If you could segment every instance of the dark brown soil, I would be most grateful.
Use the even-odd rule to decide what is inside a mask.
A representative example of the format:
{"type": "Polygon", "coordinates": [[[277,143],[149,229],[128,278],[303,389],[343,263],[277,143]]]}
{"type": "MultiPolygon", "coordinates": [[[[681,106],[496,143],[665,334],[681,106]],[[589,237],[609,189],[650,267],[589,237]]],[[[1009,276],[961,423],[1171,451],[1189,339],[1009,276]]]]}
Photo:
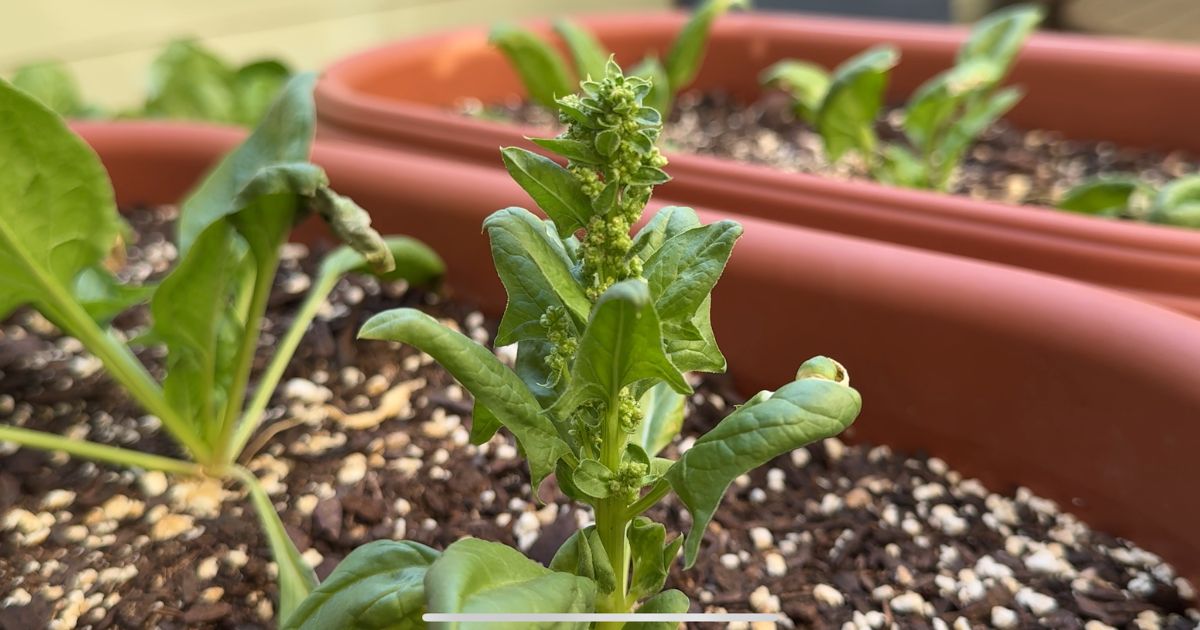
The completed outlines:
{"type": "MultiPolygon", "coordinates": [[[[671,584],[690,594],[694,611],[781,612],[797,627],[1035,627],[1193,627],[1199,619],[1190,586],[1162,560],[1124,541],[1096,532],[1024,489],[1000,496],[948,469],[940,460],[830,441],[788,455],[736,482],[708,533],[701,558],[693,571],[672,570],[671,584]]],[[[589,511],[569,503],[548,483],[545,506],[532,502],[526,469],[511,441],[501,436],[478,448],[466,442],[470,400],[439,366],[411,348],[354,339],[361,322],[380,310],[404,305],[421,307],[487,343],[494,324],[462,304],[432,293],[357,278],[343,282],[309,332],[273,404],[262,444],[247,460],[271,493],[293,539],[322,578],[354,547],[375,539],[404,537],[440,548],[467,534],[515,545],[544,562],[575,527],[590,520],[589,511]]],[[[0,471],[0,628],[260,628],[273,626],[274,566],[251,509],[237,489],[103,467],[37,452],[4,448],[0,471]]],[[[79,346],[28,310],[7,320],[0,335],[0,420],[168,455],[176,451],[156,425],[114,388],[79,346]]],[[[172,213],[162,209],[133,215],[141,238],[133,245],[126,275],[154,276],[174,255],[163,234],[172,213]]],[[[277,283],[262,359],[301,299],[313,261],[293,245],[277,283]]],[[[723,377],[704,377],[691,401],[685,435],[695,436],[714,424],[740,399],[723,377]]],[[[678,532],[687,522],[675,503],[667,503],[650,514],[678,532]]],[[[130,333],[144,319],[135,313],[119,322],[130,333]]],[[[158,367],[162,357],[143,352],[143,361],[158,367]]]]}
{"type": "MultiPolygon", "coordinates": [[[[1110,142],[1069,140],[1052,131],[1020,130],[1001,120],[986,132],[968,154],[951,192],[975,198],[1034,205],[1054,205],[1068,189],[1098,175],[1133,174],[1157,185],[1200,170],[1200,158],[1177,151],[1169,154],[1120,147],[1110,142]]],[[[688,93],[681,96],[664,130],[663,145],[671,151],[708,155],[769,166],[783,171],[813,173],[839,178],[868,179],[864,169],[848,160],[832,165],[825,157],[820,138],[808,124],[793,115],[788,97],[774,92],[747,107],[717,93],[688,93]]],[[[522,102],[488,108],[483,116],[549,127],[557,126],[554,117],[539,106],[522,102]]],[[[898,111],[887,117],[879,132],[883,138],[900,137],[898,111]]],[[[476,103],[465,108],[469,113],[479,113],[482,109],[476,103]]]]}

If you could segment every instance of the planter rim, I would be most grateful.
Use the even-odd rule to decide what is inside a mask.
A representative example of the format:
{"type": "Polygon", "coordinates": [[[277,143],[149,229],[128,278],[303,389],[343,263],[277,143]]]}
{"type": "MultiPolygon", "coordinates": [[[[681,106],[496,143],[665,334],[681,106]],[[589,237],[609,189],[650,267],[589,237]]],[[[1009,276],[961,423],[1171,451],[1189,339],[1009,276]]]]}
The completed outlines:
{"type": "MultiPolygon", "coordinates": [[[[672,168],[725,169],[741,180],[776,183],[783,175],[795,181],[795,188],[815,190],[824,195],[861,197],[863,191],[878,194],[878,188],[908,204],[924,204],[928,212],[961,221],[990,224],[1002,222],[1013,226],[1035,228],[1074,239],[1098,240],[1136,246],[1151,238],[1157,247],[1165,246],[1187,254],[1200,255],[1200,236],[1183,229],[1142,223],[1113,221],[1044,207],[992,201],[968,200],[990,214],[981,218],[953,211],[966,198],[936,192],[888,186],[867,180],[845,180],[805,173],[786,173],[773,168],[709,156],[667,151],[672,168]]],[[[318,81],[317,94],[321,119],[349,129],[387,130],[395,125],[397,110],[425,122],[444,124],[449,119],[466,132],[494,129],[497,124],[473,119],[437,106],[405,102],[368,93],[354,87],[360,68],[370,68],[379,60],[436,49],[446,44],[463,45],[487,41],[486,27],[459,29],[391,43],[352,54],[326,67],[318,81]]],[[[782,29],[780,22],[802,22],[834,34],[853,33],[895,42],[920,41],[959,45],[970,27],[819,16],[735,13],[722,17],[718,27],[731,32],[770,31],[782,29]]],[[[1192,70],[1200,65],[1200,47],[1115,37],[1039,32],[1031,37],[1025,49],[1074,56],[1096,62],[1110,57],[1124,60],[1153,58],[1158,65],[1192,70]]],[[[687,18],[686,12],[668,11],[661,12],[582,15],[578,21],[600,32],[633,24],[679,24],[687,18]]],[[[529,125],[505,124],[515,135],[538,136],[547,130],[529,125]]],[[[526,24],[545,30],[549,20],[529,20],[526,24]]]]}
{"type": "MultiPolygon", "coordinates": [[[[797,345],[794,336],[781,335],[780,318],[795,319],[807,355],[823,353],[824,346],[851,348],[865,365],[846,362],[867,402],[864,434],[912,451],[922,442],[964,451],[947,458],[966,473],[989,474],[988,465],[1004,469],[997,478],[1006,483],[1023,482],[1068,506],[1075,496],[1084,501],[1072,507],[1093,525],[1162,553],[1186,575],[1200,576],[1200,543],[1193,535],[1200,518],[1200,508],[1188,500],[1200,461],[1150,456],[1140,450],[1177,454],[1200,437],[1189,417],[1200,404],[1194,373],[1200,362],[1200,321],[1108,290],[1037,272],[751,218],[739,218],[747,228],[714,299],[714,319],[720,337],[739,339],[724,346],[741,391],[753,391],[780,379],[779,357],[797,345]],[[1029,411],[992,426],[972,426],[973,416],[999,401],[1029,411]],[[965,334],[996,352],[977,364],[953,343],[937,341],[943,335],[965,334]],[[1110,451],[1080,455],[1055,423],[1069,425],[1083,443],[1098,440],[1110,451]],[[1141,509],[1165,498],[1175,511],[1147,520],[1141,509]],[[960,383],[978,390],[982,382],[989,399],[982,402],[956,392],[960,383]],[[969,409],[957,414],[938,407],[957,395],[969,409]],[[904,405],[906,392],[892,389],[891,376],[907,387],[924,388],[904,405]],[[1054,435],[1046,445],[1020,439],[1025,435],[1054,435]],[[763,291],[776,289],[771,308],[762,311],[763,291]],[[874,396],[890,402],[882,413],[871,410],[874,396]],[[1105,480],[1117,474],[1131,478],[1118,488],[1105,480]],[[1048,455],[1060,449],[1070,466],[1048,455]],[[1031,391],[1045,396],[1015,401],[1031,391]],[[1071,366],[1086,367],[1088,374],[1074,374],[1071,366]],[[825,327],[853,327],[830,333],[825,327]]],[[[313,155],[341,193],[363,200],[382,230],[406,232],[426,240],[448,259],[448,282],[495,311],[504,304],[493,271],[479,268],[491,260],[481,235],[447,237],[445,226],[476,228],[493,208],[522,203],[523,193],[499,170],[440,158],[336,142],[318,142],[313,155]],[[449,169],[461,183],[453,188],[428,185],[449,169]]],[[[74,127],[106,161],[121,202],[173,202],[209,163],[245,136],[237,129],[161,122],[74,123],[74,127]],[[162,170],[189,170],[184,178],[163,172],[148,180],[141,165],[149,158],[162,170]]],[[[696,208],[706,222],[722,217],[718,212],[696,208]]]]}
{"type": "MultiPolygon", "coordinates": [[[[1200,286],[1200,233],[1184,229],[1091,217],[1049,208],[970,199],[964,196],[890,187],[864,180],[840,180],[814,174],[788,173],[765,166],[712,157],[668,152],[674,180],[660,193],[669,199],[726,209],[731,213],[765,218],[1043,270],[1122,289],[1200,316],[1200,292],[1188,287],[1200,286]],[[812,212],[815,205],[853,210],[848,223],[832,213],[812,212]]],[[[473,28],[394,43],[353,55],[330,66],[319,80],[316,93],[322,136],[441,154],[454,154],[473,161],[500,166],[492,148],[499,144],[521,144],[525,136],[544,135],[545,129],[470,119],[444,107],[375,94],[367,87],[367,79],[395,58],[411,59],[487,48],[485,29],[473,28]]],[[[823,17],[801,17],[742,13],[726,16],[714,26],[714,35],[736,40],[749,34],[780,39],[818,31],[827,38],[852,33],[856,38],[885,40],[938,53],[961,42],[968,28],[823,17]]],[[[1157,72],[1200,77],[1200,47],[1038,32],[1030,40],[1021,57],[1071,59],[1070,63],[1129,70],[1153,65],[1157,72]]],[[[666,32],[677,27],[687,14],[668,12],[587,17],[581,20],[602,37],[621,31],[666,32]]],[[[432,62],[434,66],[461,63],[452,59],[432,62]]],[[[546,21],[532,21],[534,28],[547,29],[546,21]]]]}

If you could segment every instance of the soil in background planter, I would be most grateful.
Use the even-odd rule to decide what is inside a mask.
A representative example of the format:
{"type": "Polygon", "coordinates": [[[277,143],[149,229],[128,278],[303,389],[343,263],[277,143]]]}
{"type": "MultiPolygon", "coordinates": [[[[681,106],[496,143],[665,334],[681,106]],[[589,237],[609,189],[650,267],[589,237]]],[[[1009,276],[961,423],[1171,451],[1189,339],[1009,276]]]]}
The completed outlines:
{"type": "MultiPolygon", "coordinates": [[[[1018,204],[1053,206],[1068,189],[1098,175],[1136,175],[1155,186],[1200,171],[1200,159],[1182,152],[1162,153],[1120,147],[1110,142],[1087,142],[1065,139],[1053,131],[1016,129],[1002,120],[986,131],[969,151],[951,192],[973,198],[1018,204]]],[[[849,158],[831,165],[825,157],[820,136],[806,123],[793,114],[789,97],[773,92],[746,107],[721,94],[692,92],[681,95],[664,129],[662,145],[669,151],[706,155],[772,167],[787,172],[803,172],[845,179],[871,179],[861,164],[855,165],[849,158]]],[[[534,126],[557,127],[557,120],[549,111],[533,103],[518,102],[485,108],[475,101],[462,106],[465,113],[534,126]]],[[[892,110],[878,129],[881,139],[901,138],[901,110],[892,110]]]]}
{"type": "MultiPolygon", "coordinates": [[[[957,474],[939,459],[895,454],[885,447],[849,446],[834,439],[784,456],[734,484],[708,533],[700,560],[691,572],[674,566],[669,583],[690,595],[694,611],[782,611],[796,627],[834,628],[926,627],[1192,628],[1199,620],[1192,587],[1157,556],[1090,528],[1024,489],[1000,496],[957,474]]],[[[322,578],[356,546],[379,538],[407,538],[441,548],[466,534],[515,545],[543,563],[590,513],[560,497],[550,480],[542,494],[555,499],[542,507],[531,501],[527,472],[512,441],[500,435],[479,448],[467,443],[470,401],[446,373],[415,349],[354,339],[361,322],[378,311],[403,305],[422,307],[485,344],[495,325],[466,306],[426,292],[357,277],[341,283],[309,331],[248,460],[272,496],[293,539],[322,578]]],[[[0,628],[273,628],[274,566],[252,510],[235,488],[101,467],[60,456],[6,448],[0,466],[0,628]]],[[[159,428],[113,387],[94,359],[37,314],[26,311],[9,318],[0,333],[0,420],[163,454],[176,451],[159,428]]],[[[309,284],[314,261],[301,246],[289,246],[274,292],[260,360],[265,360],[309,284]]],[[[138,235],[124,275],[152,278],[165,270],[176,252],[167,239],[171,208],[133,214],[138,235]]],[[[694,436],[711,427],[741,400],[722,377],[697,378],[684,435],[694,436]]],[[[670,502],[650,515],[678,531],[687,525],[678,505],[670,502]]],[[[134,312],[117,322],[126,333],[145,323],[144,313],[134,312]]],[[[141,359],[161,371],[162,356],[143,352],[141,359]]],[[[669,449],[687,448],[691,437],[669,449]]]]}

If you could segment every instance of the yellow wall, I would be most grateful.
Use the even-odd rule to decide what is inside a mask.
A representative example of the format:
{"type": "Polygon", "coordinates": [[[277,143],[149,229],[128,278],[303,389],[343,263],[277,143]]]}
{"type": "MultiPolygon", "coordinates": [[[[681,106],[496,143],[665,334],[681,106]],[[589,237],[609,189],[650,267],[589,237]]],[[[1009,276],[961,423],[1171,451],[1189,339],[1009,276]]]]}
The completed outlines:
{"type": "Polygon", "coordinates": [[[64,60],[77,75],[88,100],[108,106],[126,105],[139,100],[150,61],[166,42],[177,37],[196,37],[232,61],[245,61],[264,56],[282,57],[301,69],[319,69],[333,59],[389,40],[466,25],[567,13],[640,9],[653,10],[670,6],[670,0],[343,0],[0,0],[0,75],[8,76],[15,67],[28,62],[49,59],[64,60]]]}

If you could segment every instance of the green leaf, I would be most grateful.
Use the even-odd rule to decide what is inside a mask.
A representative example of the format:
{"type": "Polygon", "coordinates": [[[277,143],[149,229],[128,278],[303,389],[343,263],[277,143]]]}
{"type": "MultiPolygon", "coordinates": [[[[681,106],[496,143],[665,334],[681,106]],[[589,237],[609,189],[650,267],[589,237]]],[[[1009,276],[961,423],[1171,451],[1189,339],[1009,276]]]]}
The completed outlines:
{"type": "Polygon", "coordinates": [[[1200,176],[1193,175],[1176,179],[1163,187],[1153,201],[1149,219],[1154,222],[1184,227],[1200,227],[1200,176]]]}
{"type": "Polygon", "coordinates": [[[225,215],[247,243],[252,254],[259,261],[275,261],[278,256],[278,249],[285,240],[290,228],[308,207],[306,200],[314,197],[319,189],[327,185],[327,178],[321,169],[306,162],[272,164],[260,169],[237,194],[225,215]]]}
{"type": "Polygon", "coordinates": [[[643,419],[637,435],[637,442],[647,454],[656,455],[678,435],[682,427],[686,400],[684,396],[674,391],[666,383],[659,383],[646,391],[641,398],[640,403],[643,419]]]}
{"type": "Polygon", "coordinates": [[[552,160],[527,150],[515,147],[508,147],[500,150],[506,168],[515,181],[522,187],[555,224],[561,237],[566,237],[586,226],[592,214],[592,205],[577,179],[567,170],[552,160]]]}
{"type": "Polygon", "coordinates": [[[882,182],[894,185],[917,188],[929,187],[929,175],[925,163],[905,147],[897,144],[887,144],[881,153],[881,162],[877,177],[882,182]]]}
{"type": "Polygon", "coordinates": [[[572,473],[571,478],[573,486],[587,495],[594,498],[601,499],[610,496],[611,492],[609,483],[613,478],[613,474],[608,468],[598,461],[593,459],[583,459],[572,473]]]}
{"type": "Polygon", "coordinates": [[[592,580],[596,583],[598,593],[606,595],[613,592],[616,587],[616,576],[595,526],[588,526],[583,529],[575,532],[558,550],[549,565],[550,570],[568,573],[592,580]]]}
{"type": "MultiPolygon", "coordinates": [[[[554,21],[553,25],[554,29],[565,42],[574,62],[578,77],[582,80],[592,79],[599,80],[605,76],[605,67],[610,54],[607,49],[588,32],[573,21],[565,18],[559,18],[554,21]]],[[[567,94],[562,92],[559,96],[567,94]]]]}
{"type": "Polygon", "coordinates": [[[656,56],[648,56],[631,69],[630,75],[646,78],[650,81],[650,90],[643,100],[643,106],[654,110],[664,119],[670,115],[674,93],[671,88],[667,70],[656,56]]]}
{"type": "Polygon", "coordinates": [[[312,206],[339,239],[363,256],[376,274],[383,275],[391,272],[396,268],[389,247],[381,235],[372,228],[370,215],[351,199],[338,194],[327,187],[322,186],[314,191],[314,195],[311,199],[312,206]]]}
{"type": "Polygon", "coordinates": [[[0,200],[0,318],[6,317],[15,307],[32,302],[46,308],[47,292],[53,288],[59,296],[69,295],[68,289],[82,271],[100,264],[108,254],[122,227],[107,176],[97,156],[79,137],[72,133],[58,116],[31,97],[0,80],[0,200]]]}
{"type": "Polygon", "coordinates": [[[660,209],[642,229],[635,235],[631,249],[631,255],[635,255],[645,263],[666,241],[690,229],[701,226],[701,222],[693,209],[679,206],[667,206],[660,209]]]}
{"type": "Polygon", "coordinates": [[[424,581],[428,568],[440,556],[438,552],[424,545],[410,541],[379,540],[364,545],[351,552],[324,581],[304,599],[295,612],[280,625],[281,630],[323,630],[333,628],[353,628],[357,630],[395,630],[424,628],[425,596],[424,581]]]}
{"type": "Polygon", "coordinates": [[[604,159],[590,143],[578,140],[562,138],[530,138],[532,142],[548,150],[563,156],[573,161],[593,165],[600,164],[604,159]]]}
{"type": "Polygon", "coordinates": [[[56,62],[42,62],[25,65],[17,69],[12,78],[12,85],[37,99],[51,110],[65,117],[81,117],[95,114],[94,108],[88,106],[84,101],[81,91],[75,78],[63,63],[56,62]]]}
{"type": "Polygon", "coordinates": [[[1169,210],[1185,204],[1200,202],[1200,175],[1180,177],[1162,187],[1153,202],[1153,208],[1161,210],[1169,210]]]}
{"type": "Polygon", "coordinates": [[[268,495],[252,473],[240,468],[238,475],[249,492],[250,499],[259,517],[261,529],[265,534],[272,551],[273,558],[278,568],[278,580],[280,595],[276,615],[278,619],[285,620],[292,616],[313,589],[317,587],[317,578],[288,535],[268,495]]]}
{"type": "Polygon", "coordinates": [[[384,242],[395,264],[395,268],[391,272],[377,273],[364,256],[348,246],[341,246],[322,259],[320,275],[330,275],[337,278],[349,273],[372,274],[386,281],[405,280],[411,284],[424,286],[432,284],[445,274],[445,264],[436,252],[420,241],[407,236],[386,236],[384,242]]]}
{"type": "Polygon", "coordinates": [[[238,69],[233,80],[236,109],[236,120],[239,124],[250,126],[256,123],[264,114],[286,84],[292,73],[286,65],[277,60],[263,60],[248,64],[238,69]]]}
{"type": "Polygon", "coordinates": [[[980,135],[1016,105],[1024,94],[1019,88],[1009,87],[968,104],[967,109],[955,124],[951,126],[937,149],[940,160],[939,171],[933,175],[933,186],[938,189],[945,190],[954,171],[964,154],[980,135]]]}
{"type": "Polygon", "coordinates": [[[223,61],[193,41],[174,41],[153,61],[150,71],[148,93],[144,108],[146,116],[230,123],[238,122],[238,106],[234,92],[235,72],[223,61]]]}
{"type": "Polygon", "coordinates": [[[684,547],[686,566],[690,567],[695,561],[702,536],[729,484],[737,477],[769,461],[777,456],[815,441],[838,434],[853,422],[861,409],[861,398],[857,391],[842,383],[812,376],[785,385],[764,401],[737,409],[699,439],[667,472],[665,477],[692,515],[693,523],[684,547]]]}
{"type": "Polygon", "coordinates": [[[250,136],[236,149],[227,155],[182,204],[177,239],[181,255],[185,254],[193,241],[211,224],[227,214],[236,211],[235,200],[250,181],[263,169],[274,165],[307,161],[315,128],[315,110],[312,98],[312,89],[316,76],[306,72],[291,79],[250,136]]]}
{"type": "Polygon", "coordinates": [[[895,66],[899,58],[898,50],[890,46],[877,46],[846,61],[835,70],[828,91],[817,112],[816,127],[824,141],[825,151],[831,161],[839,160],[848,150],[856,150],[866,159],[872,159],[877,141],[874,126],[880,109],[890,70],[895,66]]]}
{"type": "Polygon", "coordinates": [[[724,269],[736,241],[743,232],[741,225],[732,220],[723,220],[701,227],[694,228],[670,238],[645,262],[643,275],[646,279],[659,317],[665,322],[692,321],[704,300],[708,297],[724,269]]]}
{"type": "Polygon", "coordinates": [[[226,354],[228,341],[241,335],[232,318],[232,300],[236,285],[237,258],[234,254],[233,230],[227,221],[219,221],[209,226],[160,285],[150,302],[154,334],[168,349],[167,374],[163,382],[164,394],[171,405],[212,443],[212,431],[225,405],[232,386],[233,364],[221,360],[226,354]]]}
{"type": "Polygon", "coordinates": [[[1129,208],[1131,199],[1142,187],[1138,180],[1131,178],[1102,178],[1087,181],[1069,190],[1057,204],[1058,208],[1086,214],[1105,214],[1115,212],[1123,212],[1129,208]]]}
{"type": "MultiPolygon", "coordinates": [[[[638,608],[637,613],[652,614],[682,614],[688,612],[690,605],[688,597],[678,590],[673,589],[659,593],[647,600],[638,608]]],[[[679,624],[675,622],[628,622],[622,627],[626,630],[676,630],[679,624]]]]}
{"type": "Polygon", "coordinates": [[[717,18],[732,8],[748,8],[750,4],[749,0],[705,0],[695,11],[674,41],[665,59],[665,65],[669,79],[669,85],[671,93],[677,93],[690,84],[695,78],[702,63],[709,34],[712,24],[717,18]]]}
{"type": "Polygon", "coordinates": [[[614,284],[596,302],[591,318],[580,341],[567,389],[552,409],[560,417],[564,417],[581,404],[590,400],[599,400],[605,403],[616,400],[620,389],[640,379],[662,379],[679,393],[691,393],[691,389],[666,356],[663,346],[661,327],[652,302],[649,288],[643,280],[633,279],[614,284]]]}
{"type": "Polygon", "coordinates": [[[557,107],[555,98],[574,93],[573,81],[562,57],[546,42],[528,30],[506,23],[494,25],[488,39],[509,61],[519,76],[531,100],[553,110],[557,107]]]}
{"type": "MultiPolygon", "coordinates": [[[[592,580],[567,573],[550,570],[530,560],[517,551],[504,545],[466,537],[450,545],[439,559],[435,561],[426,574],[425,584],[429,613],[584,613],[593,611],[597,585],[592,580]]],[[[522,622],[489,622],[488,628],[521,629],[530,627],[522,622]]],[[[564,624],[555,627],[587,628],[587,621],[574,624],[564,624]]],[[[442,626],[451,630],[471,624],[447,623],[442,626]]]]}
{"type": "Polygon", "coordinates": [[[799,117],[811,123],[815,120],[815,116],[831,85],[831,77],[823,67],[813,63],[789,59],[778,62],[765,70],[760,76],[760,84],[781,88],[789,93],[794,100],[794,109],[799,117]]]}
{"type": "Polygon", "coordinates": [[[469,440],[471,444],[480,445],[489,441],[498,431],[502,425],[501,421],[490,411],[486,407],[481,405],[476,401],[473,406],[472,417],[472,422],[470,428],[469,440]]]}
{"type": "Polygon", "coordinates": [[[484,221],[484,228],[489,236],[496,270],[507,291],[508,302],[494,342],[498,345],[507,345],[522,340],[547,338],[541,318],[551,306],[563,308],[573,315],[576,322],[586,322],[591,308],[591,303],[579,282],[571,273],[571,261],[556,236],[547,232],[542,220],[526,210],[513,207],[495,212],[484,221]]]}
{"type": "Polygon", "coordinates": [[[671,565],[678,553],[682,539],[678,537],[670,544],[666,544],[666,531],[663,525],[639,516],[630,523],[627,535],[633,562],[629,590],[630,598],[636,601],[659,592],[665,583],[671,565]]]}
{"type": "Polygon", "coordinates": [[[558,436],[552,423],[518,376],[501,363],[491,351],[461,334],[445,328],[430,316],[413,309],[397,309],[378,314],[365,323],[359,333],[359,338],[386,340],[411,344],[430,355],[436,360],[473,394],[477,402],[488,408],[516,437],[529,459],[534,488],[553,470],[558,459],[570,452],[568,445],[558,436]]]}
{"type": "Polygon", "coordinates": [[[723,372],[726,368],[726,361],[717,344],[711,323],[711,296],[707,296],[690,323],[676,326],[666,333],[666,350],[671,361],[680,371],[687,372],[694,371],[714,373],[723,372]]]}
{"type": "Polygon", "coordinates": [[[1194,202],[1192,203],[1187,203],[1176,206],[1166,211],[1160,216],[1152,217],[1151,221],[1178,227],[1194,228],[1200,228],[1200,203],[1194,202]]]}
{"type": "Polygon", "coordinates": [[[132,307],[147,302],[155,290],[154,286],[139,286],[123,283],[104,267],[99,265],[86,268],[76,277],[72,287],[72,294],[94,320],[102,326],[106,326],[117,316],[132,307]]]}
{"type": "Polygon", "coordinates": [[[914,146],[926,153],[930,153],[938,148],[938,141],[960,115],[965,101],[992,89],[1002,76],[1002,69],[995,63],[986,59],[964,61],[943,72],[921,85],[910,100],[905,110],[903,126],[907,136],[914,146]]]}
{"type": "Polygon", "coordinates": [[[1006,71],[1030,34],[1040,24],[1044,13],[1041,7],[1029,3],[995,11],[975,24],[968,39],[960,49],[958,55],[958,62],[981,59],[991,61],[1006,71]]]}
{"type": "Polygon", "coordinates": [[[545,340],[528,339],[518,343],[515,371],[541,405],[546,407],[553,403],[560,395],[561,379],[556,384],[544,359],[553,351],[553,345],[545,340]]]}

